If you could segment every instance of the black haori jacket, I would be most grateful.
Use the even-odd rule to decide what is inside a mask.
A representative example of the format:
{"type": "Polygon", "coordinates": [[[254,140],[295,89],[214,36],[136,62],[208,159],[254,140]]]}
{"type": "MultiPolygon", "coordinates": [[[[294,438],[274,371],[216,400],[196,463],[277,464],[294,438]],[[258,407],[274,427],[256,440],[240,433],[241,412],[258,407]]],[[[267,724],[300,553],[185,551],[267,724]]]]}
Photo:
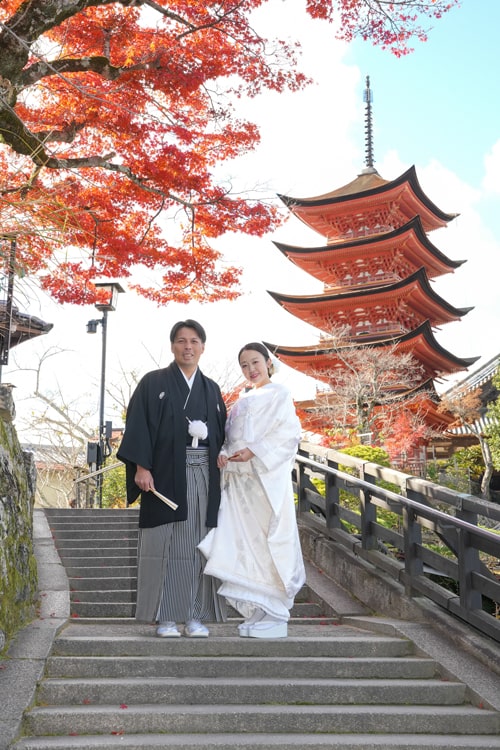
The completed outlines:
{"type": "MultiPolygon", "coordinates": [[[[130,400],[127,411],[125,431],[116,457],[126,464],[127,505],[133,504],[141,493],[139,527],[146,528],[187,519],[186,455],[186,442],[187,424],[185,408],[186,396],[189,390],[184,378],[177,365],[173,362],[168,367],[147,373],[139,382],[130,400]],[[156,490],[180,506],[175,511],[150,492],[141,492],[134,480],[137,465],[149,469],[153,476],[156,490]]],[[[218,385],[198,370],[195,378],[201,378],[206,400],[209,449],[209,482],[206,527],[216,527],[220,500],[220,475],[217,465],[217,457],[224,440],[226,409],[218,385]]]]}

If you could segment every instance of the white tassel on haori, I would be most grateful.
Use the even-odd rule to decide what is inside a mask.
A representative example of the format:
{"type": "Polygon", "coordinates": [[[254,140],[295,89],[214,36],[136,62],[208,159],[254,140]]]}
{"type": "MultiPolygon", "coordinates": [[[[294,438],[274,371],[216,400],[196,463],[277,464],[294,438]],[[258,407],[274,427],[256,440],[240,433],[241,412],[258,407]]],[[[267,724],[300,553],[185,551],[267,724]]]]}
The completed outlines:
{"type": "Polygon", "coordinates": [[[189,435],[192,436],[192,446],[190,447],[197,448],[198,446],[198,440],[207,438],[208,432],[207,424],[200,420],[194,420],[192,421],[188,419],[189,424],[188,431],[189,435]]]}

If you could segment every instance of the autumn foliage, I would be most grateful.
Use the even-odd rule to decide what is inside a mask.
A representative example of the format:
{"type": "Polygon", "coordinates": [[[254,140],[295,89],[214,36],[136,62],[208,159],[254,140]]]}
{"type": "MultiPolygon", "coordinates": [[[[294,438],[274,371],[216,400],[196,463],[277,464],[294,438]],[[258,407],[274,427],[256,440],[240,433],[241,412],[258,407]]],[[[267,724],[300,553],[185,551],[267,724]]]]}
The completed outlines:
{"type": "MultiPolygon", "coordinates": [[[[260,236],[273,230],[281,220],[275,206],[255,197],[237,194],[220,173],[220,165],[255,148],[260,138],[255,124],[237,119],[231,104],[239,97],[253,97],[265,90],[296,91],[308,83],[297,66],[298,44],[264,39],[252,25],[252,12],[266,0],[143,0],[111,3],[94,0],[65,0],[64,4],[43,0],[2,0],[0,12],[0,215],[3,236],[18,236],[18,270],[36,276],[55,299],[77,303],[93,302],[95,278],[134,276],[139,268],[160,280],[157,284],[135,282],[136,291],[160,303],[175,300],[231,298],[237,294],[238,270],[227,266],[211,242],[228,231],[260,236]]],[[[360,35],[399,54],[406,52],[408,39],[425,35],[418,18],[437,18],[457,0],[382,2],[371,0],[306,0],[309,15],[338,24],[344,39],[360,35]]]]}

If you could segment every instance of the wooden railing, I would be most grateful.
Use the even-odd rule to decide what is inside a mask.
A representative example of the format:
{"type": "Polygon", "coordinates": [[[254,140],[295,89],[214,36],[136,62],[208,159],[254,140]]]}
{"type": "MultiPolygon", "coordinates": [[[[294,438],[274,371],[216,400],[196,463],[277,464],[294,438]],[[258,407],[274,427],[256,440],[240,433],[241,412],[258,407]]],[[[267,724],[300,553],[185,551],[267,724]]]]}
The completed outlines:
{"type": "Polygon", "coordinates": [[[98,470],[90,471],[77,477],[74,481],[74,496],[72,500],[72,507],[79,508],[95,508],[100,507],[97,489],[97,479],[110,471],[119,467],[124,467],[124,463],[116,462],[115,463],[105,466],[98,470]]]}
{"type": "Polygon", "coordinates": [[[299,522],[313,527],[337,544],[342,545],[403,585],[405,594],[410,597],[424,596],[500,643],[500,535],[494,532],[500,528],[500,505],[484,501],[476,497],[456,492],[416,477],[331,450],[326,451],[303,443],[296,458],[294,480],[298,501],[299,522]]]}

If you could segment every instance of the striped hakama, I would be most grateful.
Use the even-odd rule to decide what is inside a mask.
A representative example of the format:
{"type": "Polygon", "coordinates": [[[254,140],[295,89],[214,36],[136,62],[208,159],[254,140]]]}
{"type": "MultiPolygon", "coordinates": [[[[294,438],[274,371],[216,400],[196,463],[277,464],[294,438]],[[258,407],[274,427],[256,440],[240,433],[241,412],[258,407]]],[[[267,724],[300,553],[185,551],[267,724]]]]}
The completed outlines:
{"type": "Polygon", "coordinates": [[[188,514],[187,520],[153,527],[139,529],[137,599],[135,618],[140,621],[151,622],[186,622],[191,619],[209,622],[223,621],[227,618],[225,600],[217,594],[219,581],[210,576],[203,575],[205,560],[197,546],[208,530],[205,525],[208,497],[208,448],[186,449],[186,467],[188,514]]]}

